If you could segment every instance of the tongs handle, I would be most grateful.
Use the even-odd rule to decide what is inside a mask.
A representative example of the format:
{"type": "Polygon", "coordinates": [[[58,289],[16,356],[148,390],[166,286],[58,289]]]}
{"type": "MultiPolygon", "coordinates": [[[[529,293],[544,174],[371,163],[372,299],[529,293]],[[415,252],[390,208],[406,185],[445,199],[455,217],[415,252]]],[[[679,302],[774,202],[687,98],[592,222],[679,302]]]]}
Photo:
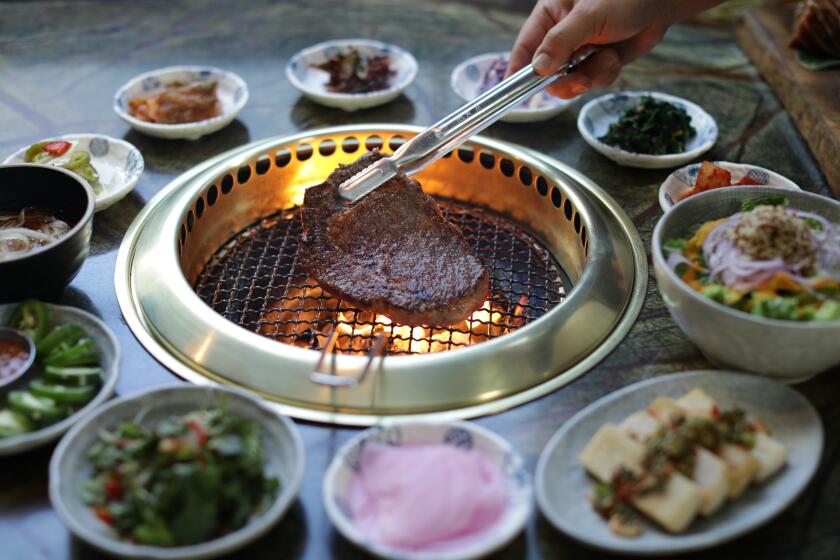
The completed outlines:
{"type": "Polygon", "coordinates": [[[533,66],[529,64],[461,108],[447,116],[413,139],[402,146],[394,154],[394,159],[403,172],[410,175],[435,161],[473,136],[491,125],[519,104],[547,87],[557,79],[570,73],[598,50],[597,46],[587,45],[576,51],[564,65],[555,73],[549,76],[541,76],[534,71],[533,66]]]}
{"type": "Polygon", "coordinates": [[[342,376],[330,374],[325,371],[328,357],[333,351],[338,338],[338,331],[334,329],[329,332],[327,340],[323,347],[318,363],[310,375],[310,380],[315,383],[335,387],[347,387],[359,385],[366,379],[372,367],[375,358],[383,355],[386,348],[386,343],[389,337],[384,333],[380,333],[376,338],[368,353],[367,359],[364,368],[358,373],[351,376],[342,376]]]}
{"type": "Polygon", "coordinates": [[[340,185],[339,193],[344,199],[353,202],[368,194],[401,171],[408,175],[417,173],[496,121],[517,105],[547,87],[557,79],[570,73],[595,53],[600,47],[588,45],[577,50],[557,72],[549,76],[538,75],[530,64],[406,142],[389,157],[379,160],[340,185]]]}

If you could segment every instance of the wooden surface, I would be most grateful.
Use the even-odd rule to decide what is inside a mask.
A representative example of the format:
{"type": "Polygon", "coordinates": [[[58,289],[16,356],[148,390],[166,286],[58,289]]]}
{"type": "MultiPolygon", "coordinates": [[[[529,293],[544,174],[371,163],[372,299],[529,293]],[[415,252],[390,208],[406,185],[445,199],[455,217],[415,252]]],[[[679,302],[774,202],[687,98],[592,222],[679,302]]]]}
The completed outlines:
{"type": "Polygon", "coordinates": [[[840,68],[831,69],[814,72],[805,69],[795,60],[793,50],[787,47],[792,35],[793,5],[783,5],[747,10],[736,34],[745,51],[754,62],[763,76],[779,97],[820,164],[835,194],[840,196],[840,68]]]}
{"type": "MultiPolygon", "coordinates": [[[[147,167],[133,194],[95,218],[92,252],[66,294],[64,303],[92,311],[112,327],[125,353],[117,394],[127,395],[149,387],[181,382],[144,352],[122,320],[113,289],[114,260],[124,232],[145,203],[172,178],[212,156],[249,141],[314,128],[347,123],[382,122],[429,124],[460,104],[448,86],[450,70],[467,56],[509,48],[523,20],[523,13],[472,1],[310,0],[306,2],[270,0],[241,2],[149,0],[145,1],[0,2],[0,158],[41,138],[65,133],[94,131],[126,139],[142,150],[147,167]],[[196,142],[155,140],[132,131],[110,111],[112,95],[121,84],[137,74],[158,67],[182,63],[211,64],[235,71],[248,82],[252,97],[239,118],[226,129],[196,142]],[[421,65],[417,82],[390,105],[352,114],[320,107],[302,99],[284,78],[284,65],[297,50],[319,41],[353,35],[392,41],[412,51],[421,65]]],[[[681,26],[670,31],[662,45],[627,69],[614,89],[651,89],[686,97],[707,109],[720,124],[720,137],[708,158],[747,162],[771,168],[811,191],[828,194],[828,184],[788,115],[727,30],[681,26]]],[[[605,361],[569,386],[534,402],[476,422],[506,437],[524,456],[532,472],[547,440],[563,423],[589,403],[629,383],[677,371],[711,367],[668,316],[651,275],[645,307],[627,338],[605,361]]],[[[798,387],[819,410],[828,435],[819,473],[800,498],[782,515],[751,535],[696,556],[700,558],[831,559],[840,551],[840,445],[840,369],[798,387]]],[[[50,507],[47,497],[47,467],[52,447],[0,461],[0,560],[99,558],[97,552],[70,536],[50,507]]],[[[357,431],[296,422],[305,442],[308,466],[299,501],[270,534],[235,556],[244,559],[358,559],[367,557],[341,538],[331,526],[321,503],[321,480],[334,452],[357,431]]],[[[495,124],[486,135],[529,146],[574,166],[606,189],[632,218],[647,245],[660,211],[655,194],[668,171],[622,169],[585,145],[574,126],[581,102],[550,122],[530,125],[495,124]]],[[[494,559],[593,559],[605,557],[561,535],[536,513],[524,533],[494,559]]]]}

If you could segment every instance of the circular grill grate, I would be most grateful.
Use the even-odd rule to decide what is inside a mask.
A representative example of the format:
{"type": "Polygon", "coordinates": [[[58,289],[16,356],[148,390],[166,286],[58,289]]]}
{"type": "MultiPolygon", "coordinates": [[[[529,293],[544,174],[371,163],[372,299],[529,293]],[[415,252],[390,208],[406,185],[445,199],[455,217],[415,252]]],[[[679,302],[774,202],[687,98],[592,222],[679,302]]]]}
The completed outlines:
{"type": "Polygon", "coordinates": [[[458,227],[490,271],[490,297],[483,308],[461,323],[444,328],[413,327],[394,324],[386,317],[358,309],[322,291],[296,262],[301,225],[297,208],[281,211],[260,220],[234,236],[218,250],[199,275],[194,288],[201,299],[225,318],[249,330],[282,342],[309,348],[320,348],[331,328],[338,331],[336,350],[345,353],[365,353],[382,331],[389,336],[388,354],[405,354],[444,351],[475,344],[510,332],[540,317],[564,298],[567,279],[556,261],[531,235],[496,213],[449,200],[437,199],[446,219],[458,227]]]}

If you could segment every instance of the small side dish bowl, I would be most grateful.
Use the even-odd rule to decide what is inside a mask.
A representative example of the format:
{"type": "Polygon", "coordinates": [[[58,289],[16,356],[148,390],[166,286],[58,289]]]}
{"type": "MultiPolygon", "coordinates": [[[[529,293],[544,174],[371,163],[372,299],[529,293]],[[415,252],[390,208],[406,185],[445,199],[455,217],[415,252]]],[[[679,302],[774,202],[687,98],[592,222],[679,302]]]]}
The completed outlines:
{"type": "MultiPolygon", "coordinates": [[[[79,324],[90,338],[94,341],[100,352],[100,368],[102,372],[102,384],[97,394],[81,409],[59,422],[38,430],[17,436],[0,439],[0,456],[17,454],[46,444],[56,440],[67,431],[109,399],[113,393],[119,377],[121,358],[120,346],[114,334],[100,319],[85,311],[72,307],[48,305],[54,326],[69,323],[79,324]]],[[[17,305],[0,305],[0,324],[7,325],[17,305]]],[[[14,387],[18,383],[14,383],[0,389],[0,397],[4,403],[6,390],[14,387]]],[[[21,382],[26,380],[21,378],[21,382]]]]}
{"type": "MultiPolygon", "coordinates": [[[[481,92],[485,74],[494,62],[503,59],[508,60],[511,52],[499,52],[476,55],[462,62],[451,72],[450,85],[454,92],[465,102],[469,102],[476,98],[481,92]]],[[[523,123],[543,121],[550,119],[567,109],[574,101],[559,98],[544,92],[539,92],[524,105],[512,110],[499,120],[511,123],[523,123]]]]}
{"type": "Polygon", "coordinates": [[[137,76],[118,89],[113,100],[113,108],[117,116],[136,130],[150,136],[168,139],[183,139],[194,140],[222,129],[233,121],[243,109],[249,98],[248,88],[244,80],[236,74],[218,68],[206,66],[172,66],[151,71],[137,76]],[[148,122],[132,116],[129,111],[129,100],[137,96],[151,93],[174,82],[187,83],[200,80],[217,82],[217,94],[221,107],[221,114],[215,117],[195,122],[180,124],[165,124],[148,122]]]}
{"type": "Polygon", "coordinates": [[[581,110],[577,121],[578,129],[586,142],[597,151],[618,164],[625,166],[652,169],[672,168],[685,164],[709,150],[716,142],[718,135],[718,127],[715,119],[699,106],[687,100],[667,94],[655,92],[618,92],[604,95],[594,99],[585,104],[581,110]],[[599,139],[608,132],[611,124],[617,122],[624,112],[638,105],[642,98],[647,96],[672,104],[685,110],[691,119],[691,124],[696,131],[696,135],[689,139],[683,152],[661,155],[644,154],[631,152],[606,144],[599,139]]]}
{"type": "Polygon", "coordinates": [[[52,243],[0,260],[0,303],[32,298],[51,299],[58,297],[75,276],[89,252],[95,197],[91,187],[80,177],[71,171],[47,165],[33,164],[0,165],[0,209],[14,209],[30,207],[42,207],[55,212],[57,217],[72,225],[68,232],[52,243]]]}
{"type": "Polygon", "coordinates": [[[362,39],[343,39],[320,43],[300,51],[291,58],[286,67],[286,76],[295,88],[312,101],[330,107],[351,111],[382,105],[395,99],[410,86],[416,77],[418,69],[418,62],[409,52],[397,46],[374,40],[362,39]],[[327,90],[328,73],[312,66],[325,63],[333,56],[346,52],[351,48],[366,56],[390,56],[390,65],[395,73],[391,78],[389,87],[366,93],[337,93],[327,90]]]}
{"type": "Polygon", "coordinates": [[[16,346],[19,349],[27,352],[27,357],[22,360],[18,359],[18,363],[8,372],[4,371],[6,364],[0,364],[0,389],[10,384],[24,375],[31,367],[35,359],[35,346],[31,338],[23,333],[11,328],[4,327],[0,327],[0,344],[16,346]]]}
{"type": "MultiPolygon", "coordinates": [[[[666,212],[675,205],[680,202],[693,187],[702,163],[694,163],[672,172],[660,186],[658,198],[662,210],[666,212]]],[[[745,178],[754,179],[760,185],[752,185],[757,186],[768,185],[793,190],[801,190],[799,186],[782,175],[761,167],[748,164],[720,161],[712,162],[715,166],[723,168],[731,173],[733,182],[737,182],[745,178]]]]}
{"type": "Polygon", "coordinates": [[[398,558],[402,560],[463,560],[481,557],[504,546],[521,531],[531,514],[533,507],[531,478],[521,457],[506,440],[492,432],[471,423],[463,422],[436,423],[416,421],[383,424],[360,433],[340,449],[329,466],[323,482],[323,502],[329,518],[343,536],[368,552],[383,558],[398,558]],[[492,464],[499,468],[509,493],[507,508],[498,520],[475,539],[468,539],[463,546],[440,551],[416,551],[393,548],[371,540],[358,529],[353,520],[349,497],[354,479],[361,467],[360,456],[368,443],[378,443],[396,447],[414,444],[446,444],[474,453],[480,453],[492,464]]]}
{"type": "Polygon", "coordinates": [[[298,494],[304,474],[305,464],[303,443],[294,425],[288,418],[278,415],[262,401],[241,391],[227,388],[179,385],[173,387],[159,388],[115,400],[75,425],[57,447],[50,461],[49,474],[49,494],[52,505],[59,517],[72,533],[101,550],[118,557],[162,559],[210,558],[231,552],[257,539],[271,529],[284,515],[298,494]],[[279,478],[280,487],[272,502],[261,512],[254,515],[242,528],[210,541],[188,546],[162,547],[135,544],[120,539],[110,527],[98,519],[82,499],[80,493],[82,486],[92,476],[92,469],[85,454],[97,440],[99,431],[116,426],[120,421],[133,419],[147,426],[174,415],[181,415],[200,408],[217,406],[221,397],[226,398],[227,409],[233,414],[256,421],[261,429],[261,445],[266,461],[265,474],[279,478]]]}
{"type": "MultiPolygon", "coordinates": [[[[64,140],[73,144],[66,156],[83,149],[91,155],[91,163],[99,175],[98,185],[90,185],[95,194],[96,199],[95,212],[99,212],[108,208],[126,196],[135,186],[144,169],[144,160],[139,150],[130,143],[104,135],[96,134],[69,134],[46,139],[37,142],[64,140]]],[[[28,145],[12,154],[5,160],[4,164],[24,164],[28,145]]]]}
{"type": "Polygon", "coordinates": [[[712,190],[695,195],[675,206],[660,219],[655,228],[652,240],[652,257],[659,289],[671,315],[691,341],[712,361],[719,366],[761,374],[786,383],[801,382],[840,363],[840,321],[809,322],[766,318],[729,307],[707,297],[688,286],[668,264],[662,247],[668,240],[691,235],[693,229],[705,222],[729,216],[739,211],[744,200],[771,195],[787,197],[791,207],[818,214],[834,223],[840,223],[840,202],[811,193],[766,186],[746,186],[712,190]]]}

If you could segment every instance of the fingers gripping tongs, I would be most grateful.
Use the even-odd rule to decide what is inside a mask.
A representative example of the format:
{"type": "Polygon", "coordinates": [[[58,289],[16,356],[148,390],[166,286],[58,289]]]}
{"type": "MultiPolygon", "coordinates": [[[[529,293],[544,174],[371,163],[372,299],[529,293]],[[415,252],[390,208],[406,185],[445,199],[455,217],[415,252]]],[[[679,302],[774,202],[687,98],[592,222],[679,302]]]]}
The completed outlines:
{"type": "Polygon", "coordinates": [[[557,79],[570,73],[596,52],[597,47],[585,46],[574,53],[570,59],[552,76],[537,75],[530,64],[405,143],[389,157],[380,159],[340,185],[339,192],[341,197],[352,202],[357,201],[392,178],[400,171],[408,175],[417,173],[496,121],[517,105],[547,87],[557,79]]]}

